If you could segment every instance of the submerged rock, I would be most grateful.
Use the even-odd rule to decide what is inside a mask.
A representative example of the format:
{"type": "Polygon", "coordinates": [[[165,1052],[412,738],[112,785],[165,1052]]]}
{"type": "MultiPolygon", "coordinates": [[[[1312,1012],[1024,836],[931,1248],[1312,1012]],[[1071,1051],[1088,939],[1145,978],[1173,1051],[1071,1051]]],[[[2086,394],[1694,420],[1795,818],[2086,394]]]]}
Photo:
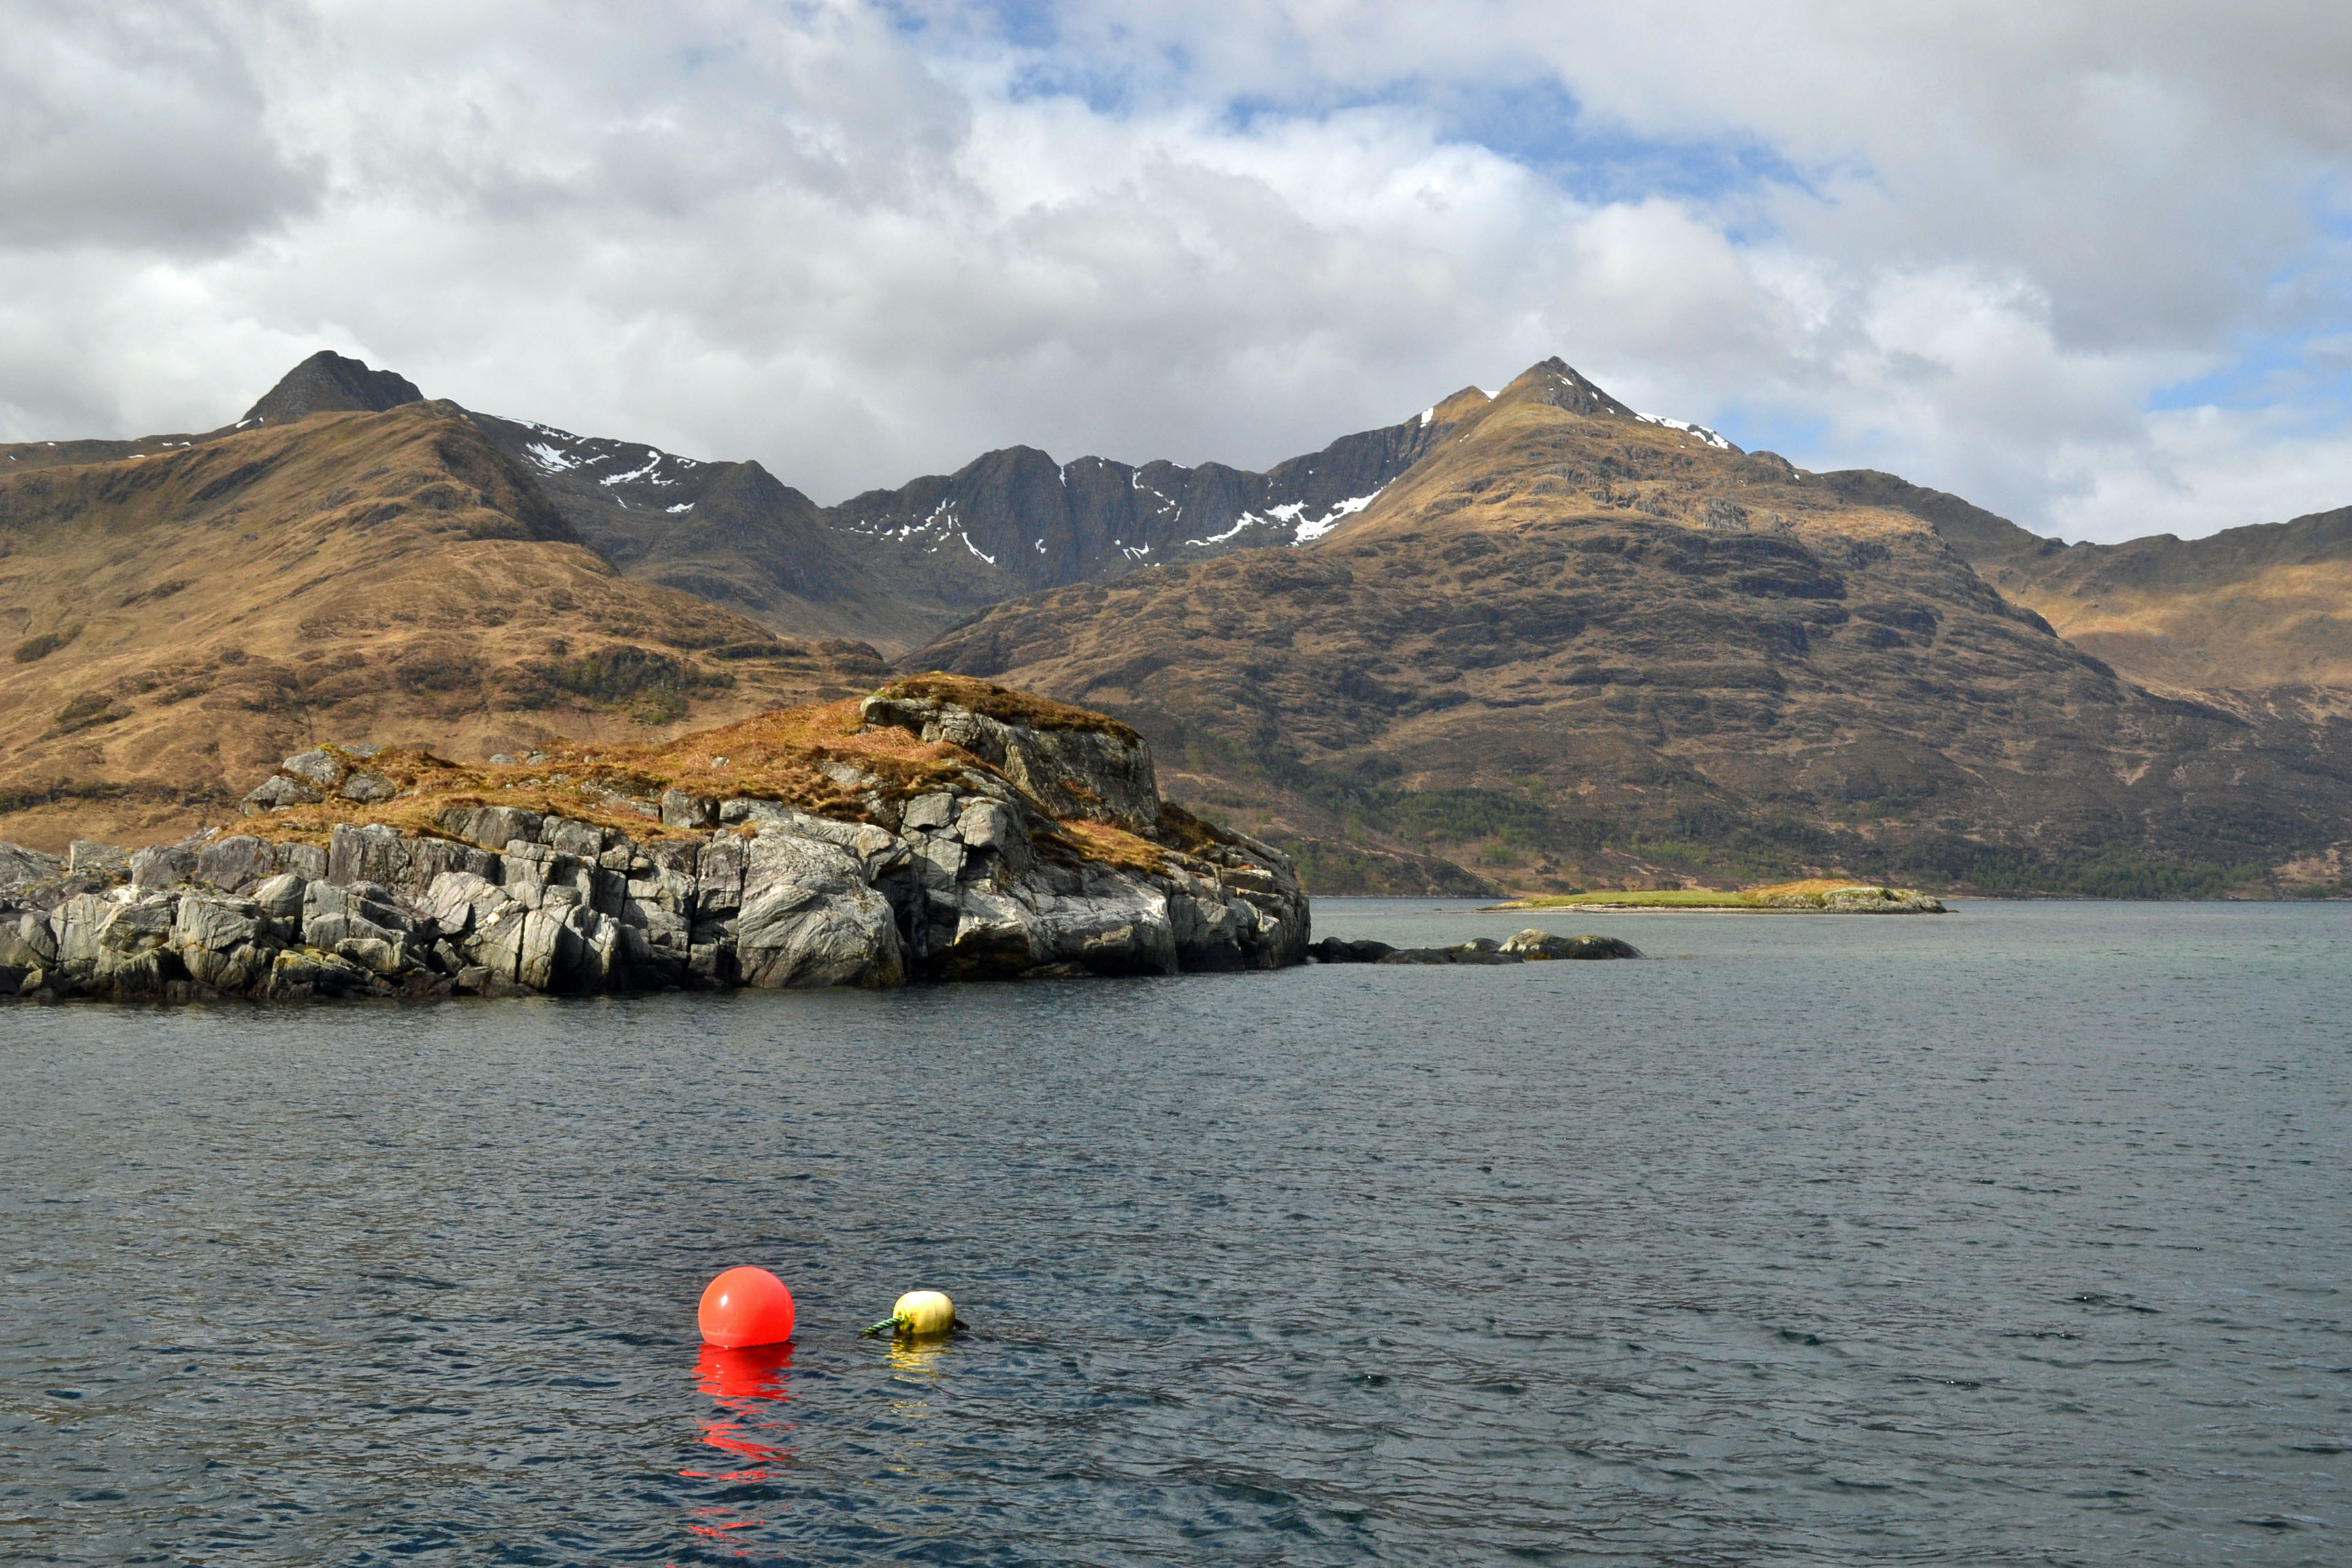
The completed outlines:
{"type": "Polygon", "coordinates": [[[1309,950],[1310,955],[1322,963],[1376,963],[1396,950],[1392,945],[1373,940],[1350,940],[1330,937],[1315,942],[1309,950]]]}
{"type": "Polygon", "coordinates": [[[1377,941],[1327,938],[1314,944],[1309,953],[1322,963],[1346,963],[1496,965],[1556,959],[1599,959],[1640,958],[1639,951],[1619,939],[1597,935],[1563,937],[1528,928],[1500,942],[1484,937],[1444,947],[1397,949],[1377,941]]]}

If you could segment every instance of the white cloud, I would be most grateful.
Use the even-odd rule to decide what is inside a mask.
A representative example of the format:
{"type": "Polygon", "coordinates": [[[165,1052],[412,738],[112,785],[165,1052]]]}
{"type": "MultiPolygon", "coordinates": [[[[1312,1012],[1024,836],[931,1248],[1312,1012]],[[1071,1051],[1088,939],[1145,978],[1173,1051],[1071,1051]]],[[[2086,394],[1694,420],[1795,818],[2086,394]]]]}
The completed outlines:
{"type": "Polygon", "coordinates": [[[473,405],[713,456],[752,456],[824,500],[1020,441],[1057,452],[1263,464],[1559,352],[1638,405],[1712,424],[1811,466],[1870,462],[2052,528],[2132,531],[2144,516],[2185,533],[2348,501],[2326,398],[2341,368],[2281,379],[2275,407],[2200,416],[2146,413],[2157,389],[2229,369],[2249,343],[2336,333],[2347,260],[2326,234],[2352,126],[2336,79],[2352,17],[2286,6],[2255,18],[2185,5],[1897,7],[1511,4],[1075,5],[1008,35],[963,6],[919,18],[859,4],[374,5],[254,2],[136,13],[16,5],[0,68],[0,437],[213,426],[315,346],[353,352],[473,405]]]}

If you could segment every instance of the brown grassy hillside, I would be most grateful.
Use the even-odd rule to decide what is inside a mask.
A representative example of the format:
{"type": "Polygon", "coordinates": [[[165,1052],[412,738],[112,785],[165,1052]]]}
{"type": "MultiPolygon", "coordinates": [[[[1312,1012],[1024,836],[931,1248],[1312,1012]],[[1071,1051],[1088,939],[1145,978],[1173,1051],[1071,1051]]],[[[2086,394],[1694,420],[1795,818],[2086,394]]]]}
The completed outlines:
{"type": "Polygon", "coordinates": [[[149,838],[223,816],[259,773],[289,752],[329,740],[420,745],[457,757],[523,750],[554,736],[634,741],[873,686],[884,670],[864,645],[780,639],[744,618],[676,591],[628,581],[584,548],[525,474],[453,405],[419,403],[380,413],[325,413],[173,447],[129,442],[150,455],[88,463],[0,462],[0,837],[48,847],[71,835],[149,838]]]}
{"type": "Polygon", "coordinates": [[[1905,510],[1927,521],[2006,595],[2042,615],[2063,636],[2150,689],[2189,695],[2240,712],[2352,717],[2352,507],[2284,522],[2236,528],[2190,541],[2163,534],[2108,546],[2042,538],[1955,497],[1872,471],[1822,475],[1843,496],[1905,510]]]}
{"type": "Polygon", "coordinates": [[[1436,853],[1519,890],[1595,883],[1837,873],[1974,886],[2133,892],[2218,891],[2352,832],[2352,747],[2332,733],[2151,697],[2001,596],[1912,510],[1845,495],[1768,454],[1744,455],[1623,414],[1556,362],[1524,375],[1349,524],[1312,545],[1151,572],[1004,604],[913,657],[1116,712],[1152,739],[1169,791],[1295,846],[1319,889],[1412,885],[1363,851],[1436,853]]]}

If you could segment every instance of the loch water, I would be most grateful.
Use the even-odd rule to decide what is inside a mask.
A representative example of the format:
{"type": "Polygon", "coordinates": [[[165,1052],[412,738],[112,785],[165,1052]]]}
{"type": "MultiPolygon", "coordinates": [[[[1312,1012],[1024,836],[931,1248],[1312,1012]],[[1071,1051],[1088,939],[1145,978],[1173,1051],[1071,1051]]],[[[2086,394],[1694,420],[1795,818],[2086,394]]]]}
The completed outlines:
{"type": "MultiPolygon", "coordinates": [[[[1949,917],[1553,915],[1547,927],[1624,935],[1655,961],[1465,968],[1339,966],[1170,980],[568,1001],[0,1010],[0,1561],[56,1563],[2346,1563],[2352,1542],[2352,906],[1961,902],[1949,917]],[[788,1352],[706,1353],[693,1326],[703,1281],[740,1261],[774,1268],[799,1299],[788,1352]],[[971,1327],[936,1348],[899,1349],[856,1333],[915,1286],[949,1289],[971,1327]]],[[[1318,901],[1318,931],[1413,943],[1507,932],[1528,921],[1425,902],[1318,901]]]]}

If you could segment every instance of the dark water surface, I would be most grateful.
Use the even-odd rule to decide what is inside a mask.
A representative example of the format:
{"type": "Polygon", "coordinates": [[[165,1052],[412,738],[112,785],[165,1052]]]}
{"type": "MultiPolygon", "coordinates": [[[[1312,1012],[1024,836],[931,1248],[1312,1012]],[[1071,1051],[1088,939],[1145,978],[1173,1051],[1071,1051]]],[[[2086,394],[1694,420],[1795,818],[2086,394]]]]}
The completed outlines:
{"type": "MultiPolygon", "coordinates": [[[[1317,968],[1271,974],[852,994],[448,1005],[0,1011],[1,1559],[63,1563],[2352,1563],[2352,907],[1968,904],[1950,918],[1553,916],[1552,930],[1609,930],[1672,962],[1477,969],[1317,968]],[[704,1357],[693,1327],[701,1284],[738,1261],[772,1267],[796,1291],[802,1323],[787,1357],[704,1357]],[[946,1288],[976,1329],[941,1350],[908,1354],[856,1337],[903,1289],[946,1288]]],[[[1452,940],[1524,921],[1325,900],[1318,933],[1452,940]]]]}

